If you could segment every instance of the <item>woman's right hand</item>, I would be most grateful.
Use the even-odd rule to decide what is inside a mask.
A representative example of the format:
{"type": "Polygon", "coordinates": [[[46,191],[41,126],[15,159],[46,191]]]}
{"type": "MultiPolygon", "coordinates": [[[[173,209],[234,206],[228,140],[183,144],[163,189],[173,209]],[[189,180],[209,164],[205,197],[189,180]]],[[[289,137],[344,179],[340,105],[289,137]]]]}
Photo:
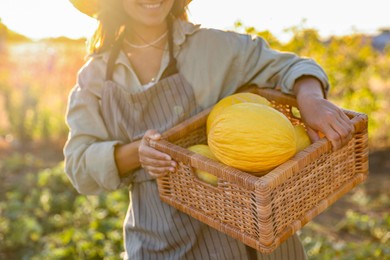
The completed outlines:
{"type": "Polygon", "coordinates": [[[143,137],[139,146],[138,150],[139,156],[139,160],[142,167],[152,176],[156,178],[161,177],[165,175],[169,172],[174,172],[177,165],[168,154],[163,153],[149,146],[149,140],[156,140],[156,141],[161,139],[161,135],[155,130],[148,130],[143,137]]]}

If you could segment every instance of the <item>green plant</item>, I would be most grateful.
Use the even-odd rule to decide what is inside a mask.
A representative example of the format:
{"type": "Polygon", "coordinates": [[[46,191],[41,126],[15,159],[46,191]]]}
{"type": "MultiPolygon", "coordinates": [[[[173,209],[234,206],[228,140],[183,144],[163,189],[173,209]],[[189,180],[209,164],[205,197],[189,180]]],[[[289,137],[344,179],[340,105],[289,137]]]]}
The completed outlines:
{"type": "Polygon", "coordinates": [[[9,259],[76,259],[120,259],[120,254],[123,250],[122,225],[128,203],[128,193],[123,190],[97,196],[84,196],[77,193],[71,185],[63,171],[63,163],[53,168],[26,174],[18,183],[17,187],[11,188],[5,193],[5,198],[0,204],[0,240],[5,242],[0,244],[0,257],[5,256],[9,259]]]}

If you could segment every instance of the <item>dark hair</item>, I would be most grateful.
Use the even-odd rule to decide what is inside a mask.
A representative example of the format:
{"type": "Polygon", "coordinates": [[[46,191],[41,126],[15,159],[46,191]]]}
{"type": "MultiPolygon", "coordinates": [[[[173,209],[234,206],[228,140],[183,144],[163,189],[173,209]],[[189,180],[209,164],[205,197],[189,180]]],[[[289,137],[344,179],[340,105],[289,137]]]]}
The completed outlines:
{"type": "MultiPolygon", "coordinates": [[[[128,19],[128,17],[123,7],[122,0],[112,0],[110,1],[102,1],[102,9],[97,18],[98,22],[98,26],[95,32],[91,38],[88,43],[88,51],[90,54],[103,52],[109,49],[113,44],[124,29],[128,19]]],[[[176,18],[184,20],[188,20],[186,7],[187,0],[175,0],[171,12],[172,15],[176,18]]]]}

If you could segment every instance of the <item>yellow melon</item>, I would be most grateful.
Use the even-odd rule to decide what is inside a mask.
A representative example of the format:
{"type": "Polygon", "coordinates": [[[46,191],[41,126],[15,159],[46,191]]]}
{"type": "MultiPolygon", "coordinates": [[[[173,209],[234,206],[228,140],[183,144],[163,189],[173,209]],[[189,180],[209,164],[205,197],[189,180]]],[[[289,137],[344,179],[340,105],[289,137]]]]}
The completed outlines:
{"type": "Polygon", "coordinates": [[[301,151],[307,147],[311,144],[311,141],[309,136],[304,126],[302,125],[294,125],[294,130],[296,135],[297,145],[296,150],[297,148],[297,152],[301,151]]]}
{"type": "Polygon", "coordinates": [[[292,157],[296,152],[296,137],[293,125],[285,115],[270,106],[253,103],[238,103],[225,108],[220,114],[216,116],[208,135],[208,144],[211,151],[219,161],[225,164],[256,175],[262,175],[266,172],[274,168],[292,157]]]}
{"type": "MultiPolygon", "coordinates": [[[[197,144],[192,146],[188,147],[188,150],[214,160],[218,160],[217,159],[212,153],[208,145],[204,144],[197,144]]],[[[201,169],[196,169],[196,174],[199,179],[208,183],[215,186],[217,185],[218,179],[216,176],[205,171],[199,170],[201,169]]]]}
{"type": "Polygon", "coordinates": [[[215,104],[213,108],[210,112],[207,119],[207,133],[208,133],[211,127],[212,123],[217,115],[220,114],[223,109],[234,104],[242,103],[246,102],[255,103],[266,105],[270,105],[270,102],[265,98],[259,95],[253,93],[245,92],[241,92],[243,93],[238,93],[230,95],[222,99],[217,103],[215,104]]]}

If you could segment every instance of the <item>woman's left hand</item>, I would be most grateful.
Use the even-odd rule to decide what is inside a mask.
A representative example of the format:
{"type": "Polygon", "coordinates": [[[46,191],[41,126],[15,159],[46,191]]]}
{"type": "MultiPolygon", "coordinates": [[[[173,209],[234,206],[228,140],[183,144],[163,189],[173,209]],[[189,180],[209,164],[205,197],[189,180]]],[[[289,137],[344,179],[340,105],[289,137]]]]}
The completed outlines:
{"type": "Polygon", "coordinates": [[[323,133],[332,144],[334,150],[338,150],[345,145],[352,139],[354,131],[354,127],[347,115],[342,110],[342,109],[325,99],[321,98],[307,98],[299,102],[300,112],[303,119],[307,127],[308,133],[313,142],[320,138],[319,133],[323,133]]]}
{"type": "Polygon", "coordinates": [[[310,77],[305,77],[296,82],[295,88],[298,105],[301,115],[301,116],[307,127],[308,133],[312,141],[317,141],[321,132],[332,144],[334,150],[338,150],[345,145],[352,139],[354,132],[354,126],[351,121],[341,108],[332,103],[323,97],[322,89],[321,85],[317,79],[310,77]]]}

